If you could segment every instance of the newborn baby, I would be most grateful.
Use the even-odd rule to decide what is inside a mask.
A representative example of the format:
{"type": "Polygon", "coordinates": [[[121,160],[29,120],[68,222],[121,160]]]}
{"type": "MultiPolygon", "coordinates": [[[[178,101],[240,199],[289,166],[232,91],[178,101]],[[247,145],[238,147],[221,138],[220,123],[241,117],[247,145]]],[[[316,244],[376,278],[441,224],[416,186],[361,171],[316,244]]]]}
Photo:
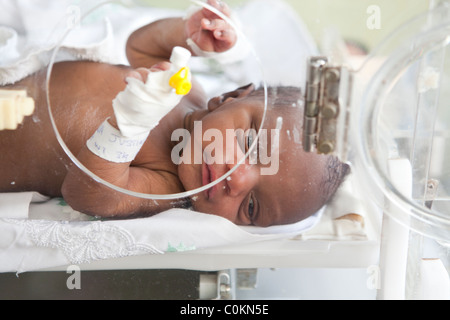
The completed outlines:
{"type": "MultiPolygon", "coordinates": [[[[237,35],[231,26],[218,15],[206,9],[200,9],[187,19],[171,18],[156,21],[134,32],[127,42],[127,56],[131,66],[113,65],[85,61],[61,62],[54,65],[51,76],[49,95],[55,123],[66,145],[82,164],[99,177],[118,187],[141,193],[156,194],[173,194],[207,185],[242,163],[230,176],[213,187],[190,198],[177,201],[156,201],[128,195],[114,190],[94,180],[73,164],[56,139],[48,113],[45,87],[46,70],[42,70],[5,89],[25,89],[36,102],[36,111],[32,117],[27,117],[18,130],[0,132],[0,148],[4,151],[0,161],[0,192],[36,191],[49,196],[62,196],[70,206],[83,213],[110,218],[127,218],[153,215],[171,208],[192,206],[195,211],[222,216],[239,225],[267,226],[297,222],[315,213],[328,202],[346,175],[348,167],[333,157],[303,152],[301,141],[303,112],[300,89],[291,87],[268,88],[268,110],[263,124],[265,99],[264,90],[250,84],[209,100],[196,79],[191,79],[192,87],[189,93],[178,97],[177,101],[158,122],[150,124],[135,155],[120,162],[100,156],[89,144],[105,127],[121,139],[131,138],[121,128],[123,122],[114,105],[119,93],[127,91],[127,84],[144,83],[154,74],[168,71],[172,65],[168,61],[174,47],[183,47],[196,56],[200,50],[211,53],[227,52],[236,45],[237,35]],[[229,132],[238,133],[231,137],[232,143],[219,143],[218,136],[230,138],[229,132]],[[258,138],[256,134],[261,127],[268,135],[258,138]],[[188,135],[174,139],[174,133],[181,131],[188,135]],[[250,153],[254,156],[243,159],[246,153],[250,153]]],[[[221,2],[211,0],[207,2],[229,17],[230,9],[221,2]]],[[[130,126],[142,127],[142,120],[130,126]]]]}

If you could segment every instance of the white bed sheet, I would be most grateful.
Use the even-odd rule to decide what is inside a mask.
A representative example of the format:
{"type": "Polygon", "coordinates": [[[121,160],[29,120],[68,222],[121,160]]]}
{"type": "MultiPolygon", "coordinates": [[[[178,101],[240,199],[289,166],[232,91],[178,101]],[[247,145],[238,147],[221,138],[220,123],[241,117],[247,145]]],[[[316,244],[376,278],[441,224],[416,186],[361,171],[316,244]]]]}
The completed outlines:
{"type": "Polygon", "coordinates": [[[0,194],[0,272],[21,272],[74,264],[82,264],[101,259],[107,259],[145,254],[163,254],[167,252],[179,252],[218,247],[233,244],[243,245],[260,241],[277,239],[295,235],[301,230],[306,230],[314,226],[320,216],[315,216],[282,230],[267,228],[257,234],[244,227],[240,227],[221,217],[204,214],[184,209],[172,209],[149,218],[101,221],[73,210],[60,198],[48,199],[36,193],[27,192],[23,193],[0,194]]]}

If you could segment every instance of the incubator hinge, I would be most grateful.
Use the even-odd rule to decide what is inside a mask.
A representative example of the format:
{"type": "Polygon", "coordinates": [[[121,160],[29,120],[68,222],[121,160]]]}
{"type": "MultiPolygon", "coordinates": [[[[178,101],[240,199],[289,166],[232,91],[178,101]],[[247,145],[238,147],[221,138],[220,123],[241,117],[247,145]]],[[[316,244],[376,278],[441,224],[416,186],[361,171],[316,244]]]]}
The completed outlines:
{"type": "Polygon", "coordinates": [[[316,152],[320,154],[332,154],[338,156],[342,161],[346,161],[348,133],[350,88],[351,80],[351,73],[343,66],[331,66],[326,57],[315,56],[308,60],[305,94],[304,122],[303,127],[303,146],[305,151],[310,152],[316,152]]]}

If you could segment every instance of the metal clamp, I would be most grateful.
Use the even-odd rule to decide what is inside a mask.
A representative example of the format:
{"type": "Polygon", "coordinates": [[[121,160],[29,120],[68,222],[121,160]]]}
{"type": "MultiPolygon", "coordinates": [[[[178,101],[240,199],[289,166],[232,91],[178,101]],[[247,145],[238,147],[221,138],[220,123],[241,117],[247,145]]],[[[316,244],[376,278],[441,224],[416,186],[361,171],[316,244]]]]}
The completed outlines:
{"type": "Polygon", "coordinates": [[[229,272],[227,271],[221,271],[218,273],[217,280],[217,298],[215,299],[224,300],[230,300],[233,298],[232,291],[232,280],[229,272]]]}
{"type": "Polygon", "coordinates": [[[327,57],[311,57],[308,62],[307,79],[305,97],[304,124],[303,125],[303,147],[306,152],[316,152],[320,154],[332,154],[337,155],[343,162],[346,158],[347,152],[347,136],[349,117],[349,106],[351,82],[351,75],[345,67],[341,66],[330,66],[327,57]]]}

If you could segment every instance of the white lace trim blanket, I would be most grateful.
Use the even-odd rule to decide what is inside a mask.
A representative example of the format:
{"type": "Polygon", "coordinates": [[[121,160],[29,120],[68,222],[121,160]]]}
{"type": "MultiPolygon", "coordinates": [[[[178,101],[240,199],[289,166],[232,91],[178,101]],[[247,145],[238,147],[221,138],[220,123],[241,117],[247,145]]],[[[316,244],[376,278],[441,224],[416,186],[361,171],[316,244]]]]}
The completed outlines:
{"type": "Polygon", "coordinates": [[[263,228],[240,227],[221,217],[204,214],[184,209],[173,209],[148,218],[124,220],[101,221],[75,211],[59,198],[48,199],[35,192],[0,194],[0,272],[25,272],[46,268],[88,263],[98,260],[148,254],[163,254],[167,252],[179,252],[233,245],[239,246],[260,241],[291,237],[311,228],[319,221],[320,216],[316,215],[301,222],[292,225],[263,228]]]}

